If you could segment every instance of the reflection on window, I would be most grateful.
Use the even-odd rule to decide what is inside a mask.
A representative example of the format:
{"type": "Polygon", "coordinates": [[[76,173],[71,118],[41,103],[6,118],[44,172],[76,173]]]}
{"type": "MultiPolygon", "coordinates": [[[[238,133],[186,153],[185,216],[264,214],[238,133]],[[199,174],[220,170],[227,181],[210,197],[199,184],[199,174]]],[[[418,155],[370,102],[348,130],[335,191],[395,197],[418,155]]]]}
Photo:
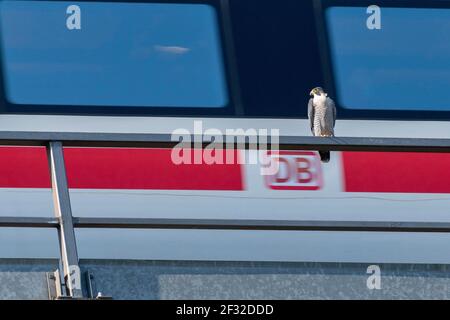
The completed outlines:
{"type": "Polygon", "coordinates": [[[336,87],[340,105],[347,108],[356,109],[419,110],[450,110],[450,9],[390,8],[381,8],[382,30],[369,30],[366,26],[366,20],[369,16],[365,7],[333,7],[326,10],[327,22],[336,87]]]}
{"type": "Polygon", "coordinates": [[[2,1],[0,8],[5,83],[8,101],[18,104],[45,105],[124,106],[199,107],[224,107],[228,101],[216,13],[213,7],[200,4],[174,4],[32,1],[2,1]],[[70,20],[73,13],[73,5],[78,6],[80,12],[78,21],[70,20]]]}

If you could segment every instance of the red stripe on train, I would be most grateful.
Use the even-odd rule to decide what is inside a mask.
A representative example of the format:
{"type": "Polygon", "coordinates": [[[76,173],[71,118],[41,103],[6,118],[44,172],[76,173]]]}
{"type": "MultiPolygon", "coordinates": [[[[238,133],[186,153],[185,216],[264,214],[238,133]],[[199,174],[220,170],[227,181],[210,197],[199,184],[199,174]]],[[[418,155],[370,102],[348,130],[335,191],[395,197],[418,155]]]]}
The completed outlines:
{"type": "MultiPolygon", "coordinates": [[[[170,158],[170,150],[164,149],[93,149],[71,148],[65,150],[65,155],[70,188],[97,189],[155,189],[178,190],[244,190],[241,168],[239,164],[227,165],[174,165],[170,158]]],[[[405,153],[342,152],[345,192],[426,193],[450,193],[450,154],[405,153]]],[[[44,148],[26,147],[0,147],[0,187],[15,188],[50,188],[50,182],[44,148]]]]}
{"type": "MultiPolygon", "coordinates": [[[[182,190],[234,190],[238,191],[244,189],[241,168],[240,164],[214,165],[201,164],[175,165],[171,160],[171,149],[121,149],[67,148],[65,152],[65,157],[69,187],[73,188],[94,189],[137,189],[182,190]]],[[[44,148],[30,147],[0,147],[0,187],[17,188],[50,188],[50,183],[46,154],[44,148]]],[[[238,153],[233,151],[227,151],[233,153],[236,158],[238,153]]]]}
{"type": "Polygon", "coordinates": [[[344,173],[345,191],[350,192],[411,193],[450,193],[450,154],[422,153],[393,153],[361,152],[343,152],[342,154],[344,173]]]}

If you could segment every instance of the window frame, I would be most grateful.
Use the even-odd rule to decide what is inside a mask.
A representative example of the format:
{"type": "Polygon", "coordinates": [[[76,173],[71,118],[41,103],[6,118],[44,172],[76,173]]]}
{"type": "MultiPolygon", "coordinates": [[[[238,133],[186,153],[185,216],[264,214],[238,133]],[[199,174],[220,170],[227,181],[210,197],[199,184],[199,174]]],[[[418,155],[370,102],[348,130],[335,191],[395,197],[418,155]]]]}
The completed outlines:
{"type": "MultiPolygon", "coordinates": [[[[326,16],[326,9],[333,7],[361,7],[366,8],[374,3],[370,0],[317,0],[315,3],[315,9],[317,28],[319,39],[322,65],[322,69],[324,74],[324,86],[329,95],[334,97],[335,103],[338,109],[339,118],[344,119],[377,120],[419,120],[421,121],[450,120],[450,111],[442,111],[432,110],[428,111],[422,110],[403,110],[381,109],[360,109],[346,108],[340,105],[339,100],[339,95],[336,86],[335,73],[333,65],[333,57],[331,48],[330,37],[327,30],[328,26],[326,16]]],[[[450,9],[450,0],[412,0],[408,1],[402,0],[380,0],[375,4],[382,8],[384,7],[399,8],[450,9]]]]}
{"type": "MultiPolygon", "coordinates": [[[[189,106],[182,106],[178,107],[170,106],[107,106],[85,105],[69,105],[15,104],[8,101],[6,93],[3,54],[3,50],[0,50],[1,71],[0,74],[0,114],[35,115],[76,115],[99,116],[188,116],[216,117],[233,116],[242,113],[240,106],[238,93],[236,87],[233,83],[237,77],[230,34],[230,26],[225,13],[227,9],[224,0],[95,0],[96,2],[107,3],[121,3],[176,4],[197,4],[208,5],[215,11],[218,35],[218,40],[220,44],[220,51],[222,58],[223,75],[225,87],[225,93],[228,99],[227,104],[222,107],[213,106],[209,107],[189,106]]],[[[68,0],[46,0],[57,2],[65,2],[68,0]]],[[[93,2],[89,0],[76,0],[76,2],[93,2]]],[[[25,0],[32,2],[32,1],[39,2],[39,0],[25,0]]]]}

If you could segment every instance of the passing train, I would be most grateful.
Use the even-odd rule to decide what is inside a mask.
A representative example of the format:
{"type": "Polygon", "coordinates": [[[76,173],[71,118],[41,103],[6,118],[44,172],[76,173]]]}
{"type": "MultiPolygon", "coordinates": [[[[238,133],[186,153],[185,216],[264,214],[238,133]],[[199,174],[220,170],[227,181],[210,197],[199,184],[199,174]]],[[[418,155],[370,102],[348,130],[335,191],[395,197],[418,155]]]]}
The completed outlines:
{"type": "MultiPolygon", "coordinates": [[[[311,136],[307,113],[310,89],[321,85],[337,105],[336,136],[352,137],[449,138],[450,131],[450,1],[425,1],[379,0],[374,8],[371,0],[214,0],[58,1],[2,0],[0,4],[1,43],[0,131],[170,133],[180,128],[192,132],[196,120],[205,130],[250,129],[278,129],[281,135],[311,136]],[[377,18],[375,29],[368,25],[377,18]]],[[[170,149],[66,148],[65,157],[74,217],[124,217],[356,221],[450,221],[450,155],[443,153],[332,152],[330,163],[321,163],[316,153],[301,150],[279,153],[281,169],[275,176],[261,176],[260,164],[173,164],[170,149]]],[[[80,257],[173,260],[288,261],[387,263],[450,263],[449,234],[334,232],[304,231],[109,230],[76,230],[80,257]]],[[[49,176],[45,150],[37,147],[0,147],[0,199],[2,216],[53,216],[49,176]]],[[[46,230],[1,229],[0,253],[1,257],[46,257],[58,254],[49,243],[57,234],[46,230]]],[[[239,150],[237,156],[245,159],[250,151],[239,150]]]]}

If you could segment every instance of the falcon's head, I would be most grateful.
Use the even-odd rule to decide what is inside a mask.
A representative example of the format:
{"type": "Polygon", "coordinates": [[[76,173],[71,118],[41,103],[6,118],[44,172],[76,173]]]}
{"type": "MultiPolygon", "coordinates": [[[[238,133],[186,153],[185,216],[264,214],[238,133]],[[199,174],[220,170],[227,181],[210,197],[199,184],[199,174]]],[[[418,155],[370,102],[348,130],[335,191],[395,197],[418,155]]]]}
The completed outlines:
{"type": "Polygon", "coordinates": [[[321,95],[327,96],[327,92],[326,94],[323,89],[320,87],[315,87],[315,88],[311,90],[310,95],[311,97],[318,96],[323,96],[321,95]]]}

